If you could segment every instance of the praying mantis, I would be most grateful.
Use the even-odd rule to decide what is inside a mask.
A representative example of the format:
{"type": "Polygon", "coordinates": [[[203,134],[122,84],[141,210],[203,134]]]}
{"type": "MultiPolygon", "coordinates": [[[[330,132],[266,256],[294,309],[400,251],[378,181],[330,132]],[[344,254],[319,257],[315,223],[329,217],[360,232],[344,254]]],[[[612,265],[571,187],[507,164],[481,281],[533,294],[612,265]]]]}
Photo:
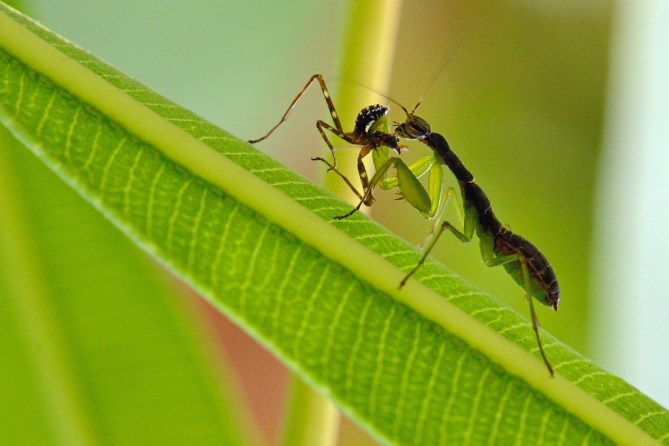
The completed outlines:
{"type": "Polygon", "coordinates": [[[403,198],[425,218],[434,222],[430,237],[418,262],[400,282],[399,288],[403,287],[426,260],[436,243],[444,232],[448,231],[463,243],[470,243],[477,236],[483,261],[489,267],[503,266],[506,271],[525,291],[530,311],[533,329],[542,358],[552,377],[554,372],[543,348],[539,332],[539,324],[533,302],[535,300],[557,311],[560,298],[560,290],[555,272],[546,258],[535,245],[504,226],[497,218],[485,193],[442,135],[432,131],[428,121],[414,114],[420,103],[410,112],[398,103],[407,116],[404,122],[395,124],[394,132],[390,134],[386,117],[388,107],[377,105],[367,107],[359,113],[352,133],[344,131],[322,75],[315,73],[298,93],[281,119],[265,136],[248,142],[254,143],[267,138],[283,123],[312,83],[318,81],[335,126],[331,126],[323,121],[317,121],[317,128],[330,149],[333,159],[332,163],[321,157],[311,158],[322,162],[343,179],[361,201],[347,214],[335,217],[339,220],[349,217],[364,205],[371,205],[373,200],[372,192],[377,186],[385,190],[398,189],[403,198]],[[363,190],[359,191],[337,168],[334,147],[325,134],[324,129],[353,145],[361,146],[357,160],[357,167],[363,190]],[[463,222],[461,230],[448,221],[441,221],[447,204],[453,194],[453,189],[444,187],[444,167],[448,168],[456,178],[461,193],[463,222]],[[391,150],[401,155],[401,139],[418,141],[431,148],[431,153],[408,165],[399,157],[391,156],[391,150]],[[371,152],[376,171],[370,180],[362,160],[371,152]],[[427,190],[418,179],[428,173],[427,190]],[[395,169],[395,175],[390,174],[391,169],[395,169]]]}

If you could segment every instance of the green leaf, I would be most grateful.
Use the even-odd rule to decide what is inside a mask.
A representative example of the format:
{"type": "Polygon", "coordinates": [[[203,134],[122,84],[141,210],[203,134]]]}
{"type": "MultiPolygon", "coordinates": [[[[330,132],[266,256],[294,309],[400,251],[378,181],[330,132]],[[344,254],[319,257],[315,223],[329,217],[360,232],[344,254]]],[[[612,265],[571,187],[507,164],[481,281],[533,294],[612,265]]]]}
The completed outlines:
{"type": "Polygon", "coordinates": [[[258,339],[310,383],[335,400],[339,407],[385,442],[408,444],[612,444],[669,444],[669,413],[621,380],[606,373],[544,333],[546,351],[558,374],[551,379],[539,357],[530,324],[431,261],[401,290],[397,289],[403,273],[414,265],[419,255],[412,247],[361,215],[336,223],[331,217],[345,213],[350,207],[230,135],[159,96],[100,61],[7,8],[1,8],[0,21],[0,118],[29,148],[147,252],[155,256],[258,339]]]}
{"type": "Polygon", "coordinates": [[[183,444],[190,441],[246,445],[242,434],[239,403],[220,387],[228,374],[219,362],[214,369],[203,331],[196,328],[192,312],[179,297],[169,292],[162,273],[136,247],[14,140],[4,128],[0,128],[0,266],[0,356],[3,364],[0,368],[0,411],[3,421],[0,430],[0,444],[83,444],[106,443],[131,444],[183,444]]]}

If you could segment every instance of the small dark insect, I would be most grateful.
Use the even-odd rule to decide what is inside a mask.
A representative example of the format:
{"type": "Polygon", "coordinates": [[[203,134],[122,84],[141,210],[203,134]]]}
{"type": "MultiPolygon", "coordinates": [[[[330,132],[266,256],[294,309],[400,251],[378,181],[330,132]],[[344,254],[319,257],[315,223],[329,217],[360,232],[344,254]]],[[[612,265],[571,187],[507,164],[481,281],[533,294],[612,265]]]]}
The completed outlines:
{"type": "Polygon", "coordinates": [[[322,75],[314,74],[300,91],[291,103],[281,119],[265,136],[247,142],[253,144],[259,142],[269,137],[280,125],[286,121],[293,109],[305,93],[308,88],[314,81],[318,81],[334,123],[334,127],[319,119],[315,125],[331,151],[333,159],[332,164],[320,157],[311,158],[322,162],[339,175],[360,199],[367,205],[371,205],[373,198],[371,192],[365,193],[370,189],[368,176],[362,159],[371,152],[379,150],[387,152],[389,147],[400,153],[399,138],[387,132],[387,122],[384,117],[388,112],[388,108],[380,105],[372,105],[363,109],[357,116],[353,132],[345,132],[343,128],[322,75]],[[364,192],[364,197],[346,177],[337,170],[337,163],[333,145],[325,134],[324,128],[350,144],[361,146],[357,161],[357,165],[364,192]],[[384,122],[386,132],[379,130],[379,125],[384,122]]]}

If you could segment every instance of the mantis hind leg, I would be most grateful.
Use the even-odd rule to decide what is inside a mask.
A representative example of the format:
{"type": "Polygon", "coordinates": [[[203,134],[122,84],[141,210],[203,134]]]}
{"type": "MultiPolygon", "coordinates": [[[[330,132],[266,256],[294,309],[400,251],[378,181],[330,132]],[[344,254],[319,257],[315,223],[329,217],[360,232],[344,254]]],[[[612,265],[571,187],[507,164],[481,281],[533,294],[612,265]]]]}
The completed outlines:
{"type": "Polygon", "coordinates": [[[539,349],[544,362],[548,369],[551,376],[554,376],[554,371],[544,351],[539,331],[539,322],[534,306],[533,299],[530,293],[530,283],[529,274],[526,263],[521,260],[520,262],[522,266],[523,274],[525,282],[525,289],[526,293],[525,296],[528,301],[533,327],[539,349]]]}
{"type": "Polygon", "coordinates": [[[533,331],[534,331],[538,347],[543,360],[551,376],[554,376],[554,371],[544,351],[539,331],[540,324],[534,307],[533,298],[531,292],[531,281],[525,258],[517,254],[499,257],[493,257],[492,245],[489,252],[484,255],[484,259],[487,266],[492,267],[501,265],[512,262],[518,262],[521,267],[524,283],[525,297],[528,301],[532,323],[533,331]]]}

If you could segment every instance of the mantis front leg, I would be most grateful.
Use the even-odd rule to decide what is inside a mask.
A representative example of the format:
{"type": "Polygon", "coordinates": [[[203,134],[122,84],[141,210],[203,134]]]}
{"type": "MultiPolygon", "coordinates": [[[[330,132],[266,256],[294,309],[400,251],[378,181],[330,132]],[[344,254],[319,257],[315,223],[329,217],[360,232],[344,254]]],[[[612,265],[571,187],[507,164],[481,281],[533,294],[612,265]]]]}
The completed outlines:
{"type": "Polygon", "coordinates": [[[395,168],[396,171],[397,187],[402,195],[411,205],[422,213],[426,214],[430,214],[433,200],[414,174],[406,164],[400,158],[392,157],[386,160],[378,169],[370,181],[359,203],[353,210],[346,214],[335,218],[340,220],[348,217],[360,209],[361,206],[368,201],[374,188],[383,181],[387,181],[387,173],[390,168],[395,168]]]}

